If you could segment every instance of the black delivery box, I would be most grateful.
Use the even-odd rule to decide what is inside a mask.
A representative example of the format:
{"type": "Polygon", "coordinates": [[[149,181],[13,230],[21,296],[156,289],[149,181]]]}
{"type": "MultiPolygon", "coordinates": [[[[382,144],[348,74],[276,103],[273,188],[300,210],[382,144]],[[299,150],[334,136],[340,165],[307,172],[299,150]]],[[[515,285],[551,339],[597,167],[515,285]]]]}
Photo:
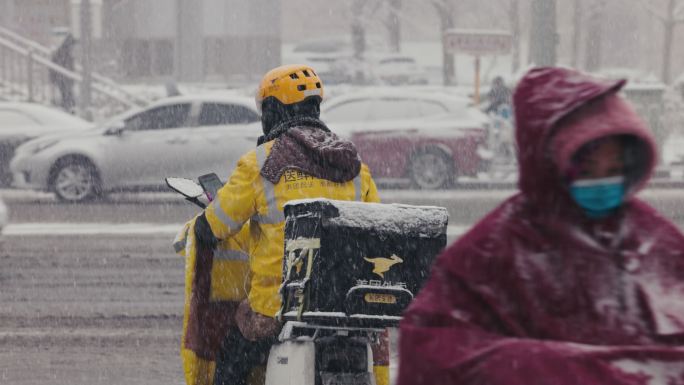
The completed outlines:
{"type": "Polygon", "coordinates": [[[420,289],[428,275],[434,258],[446,246],[447,210],[443,208],[388,204],[382,204],[317,199],[292,201],[285,206],[285,252],[283,264],[283,284],[281,288],[282,307],[278,316],[283,320],[294,320],[337,325],[382,327],[396,325],[403,311],[420,289]]]}

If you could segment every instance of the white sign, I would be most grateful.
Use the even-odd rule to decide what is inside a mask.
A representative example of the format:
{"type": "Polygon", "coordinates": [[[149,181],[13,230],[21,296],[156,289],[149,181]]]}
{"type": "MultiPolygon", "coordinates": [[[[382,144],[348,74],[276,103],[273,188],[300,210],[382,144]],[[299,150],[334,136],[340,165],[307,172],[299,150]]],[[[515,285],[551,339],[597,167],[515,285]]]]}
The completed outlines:
{"type": "Polygon", "coordinates": [[[463,53],[479,56],[487,55],[506,54],[511,51],[512,43],[512,38],[511,34],[505,31],[487,30],[462,30],[454,29],[445,31],[445,52],[454,54],[463,53]]]}

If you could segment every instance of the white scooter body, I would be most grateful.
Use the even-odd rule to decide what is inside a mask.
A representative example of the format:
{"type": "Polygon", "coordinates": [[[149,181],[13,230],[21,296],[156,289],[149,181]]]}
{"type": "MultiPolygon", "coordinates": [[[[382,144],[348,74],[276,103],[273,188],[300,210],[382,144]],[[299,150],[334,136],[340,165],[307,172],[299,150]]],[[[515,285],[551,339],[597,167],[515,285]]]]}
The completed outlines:
{"type": "Polygon", "coordinates": [[[278,342],[271,348],[268,360],[266,374],[266,385],[376,385],[373,369],[373,355],[370,343],[384,330],[380,329],[334,327],[313,325],[302,322],[288,321],[279,335],[278,342]],[[324,340],[345,343],[350,342],[357,346],[349,347],[351,351],[346,351],[344,347],[335,347],[330,350],[334,357],[320,358],[325,355],[325,345],[324,340]],[[356,360],[354,369],[333,370],[346,358],[356,360]]]}

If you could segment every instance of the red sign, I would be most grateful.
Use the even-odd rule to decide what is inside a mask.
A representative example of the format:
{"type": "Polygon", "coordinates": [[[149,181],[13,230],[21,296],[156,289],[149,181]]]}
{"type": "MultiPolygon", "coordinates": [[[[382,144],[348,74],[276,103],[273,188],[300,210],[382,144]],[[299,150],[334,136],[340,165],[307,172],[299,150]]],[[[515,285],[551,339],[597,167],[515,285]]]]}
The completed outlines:
{"type": "Polygon", "coordinates": [[[463,53],[479,56],[487,55],[506,54],[511,51],[512,43],[512,37],[510,33],[503,31],[471,30],[448,30],[445,34],[445,51],[452,54],[463,53]]]}

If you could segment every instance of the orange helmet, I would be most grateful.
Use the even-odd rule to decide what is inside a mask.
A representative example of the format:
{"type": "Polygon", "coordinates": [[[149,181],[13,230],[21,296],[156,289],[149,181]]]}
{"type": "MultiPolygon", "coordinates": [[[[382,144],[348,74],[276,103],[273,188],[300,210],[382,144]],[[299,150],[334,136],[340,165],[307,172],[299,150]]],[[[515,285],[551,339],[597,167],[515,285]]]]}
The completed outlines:
{"type": "Polygon", "coordinates": [[[263,101],[269,97],[273,97],[286,106],[304,101],[307,97],[316,96],[323,99],[323,88],[321,80],[315,72],[310,66],[296,64],[294,65],[284,65],[271,70],[262,78],[255,98],[257,109],[261,112],[263,101]]]}

